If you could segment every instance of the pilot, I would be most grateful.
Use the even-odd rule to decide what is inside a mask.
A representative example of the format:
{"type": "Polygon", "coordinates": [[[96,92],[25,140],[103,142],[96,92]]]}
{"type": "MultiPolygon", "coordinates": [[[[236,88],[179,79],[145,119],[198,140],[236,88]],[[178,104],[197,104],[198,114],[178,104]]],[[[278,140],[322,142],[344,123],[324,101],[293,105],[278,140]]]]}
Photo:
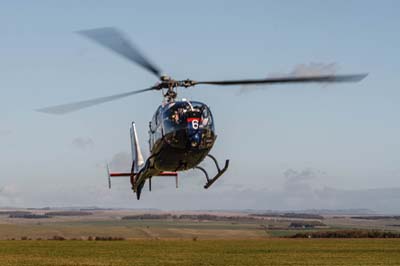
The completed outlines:
{"type": "Polygon", "coordinates": [[[172,120],[176,123],[174,124],[179,124],[179,116],[178,111],[175,110],[172,116],[172,120]]]}

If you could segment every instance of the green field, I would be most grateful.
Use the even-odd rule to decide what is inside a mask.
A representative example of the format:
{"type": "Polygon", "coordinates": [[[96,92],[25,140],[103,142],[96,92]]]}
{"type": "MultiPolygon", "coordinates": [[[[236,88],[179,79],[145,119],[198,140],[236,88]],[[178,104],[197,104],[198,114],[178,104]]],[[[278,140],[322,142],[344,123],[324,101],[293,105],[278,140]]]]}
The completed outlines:
{"type": "Polygon", "coordinates": [[[110,265],[121,266],[130,265],[262,265],[400,265],[400,240],[370,239],[283,239],[269,239],[267,240],[148,240],[112,241],[0,241],[0,265],[4,266],[15,265],[21,266],[28,265],[110,265]]]}
{"type": "MultiPolygon", "coordinates": [[[[252,265],[400,265],[400,239],[299,239],[281,238],[299,233],[334,231],[339,230],[364,229],[399,232],[400,222],[395,219],[353,219],[347,216],[335,217],[327,217],[321,220],[328,225],[318,228],[290,228],[290,223],[308,220],[270,217],[266,219],[253,219],[239,218],[222,220],[202,219],[121,219],[127,215],[137,215],[141,212],[118,210],[97,211],[85,216],[64,216],[40,219],[11,218],[7,215],[0,215],[0,266],[15,265],[109,265],[239,265],[243,266],[252,265]],[[114,241],[92,241],[93,237],[122,238],[126,240],[114,241]],[[46,240],[56,238],[64,241],[46,240]]],[[[35,214],[42,214],[39,209],[35,214]]]]}

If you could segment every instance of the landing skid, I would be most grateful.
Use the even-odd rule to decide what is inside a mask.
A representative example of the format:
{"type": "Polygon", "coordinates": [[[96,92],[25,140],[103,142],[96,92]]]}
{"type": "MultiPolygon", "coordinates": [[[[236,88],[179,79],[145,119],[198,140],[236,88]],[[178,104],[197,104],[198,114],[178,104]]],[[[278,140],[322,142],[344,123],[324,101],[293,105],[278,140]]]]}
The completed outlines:
{"type": "Polygon", "coordinates": [[[226,160],[225,162],[225,166],[221,169],[215,157],[209,154],[207,156],[211,158],[214,162],[218,172],[217,173],[212,179],[210,179],[208,173],[204,168],[199,166],[195,167],[197,169],[201,170],[204,174],[206,178],[207,181],[205,185],[204,186],[205,189],[208,189],[218,178],[224,174],[227,169],[229,165],[229,160],[226,160]]]}

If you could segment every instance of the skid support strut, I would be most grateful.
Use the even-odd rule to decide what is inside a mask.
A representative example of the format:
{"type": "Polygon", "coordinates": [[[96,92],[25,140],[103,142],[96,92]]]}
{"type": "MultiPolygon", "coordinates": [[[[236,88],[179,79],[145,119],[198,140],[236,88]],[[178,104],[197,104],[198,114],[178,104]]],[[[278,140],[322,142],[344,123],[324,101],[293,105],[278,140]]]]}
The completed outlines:
{"type": "Polygon", "coordinates": [[[218,178],[224,174],[227,169],[229,165],[229,160],[226,160],[225,163],[224,167],[221,169],[215,157],[209,154],[207,156],[211,158],[214,162],[218,172],[217,173],[211,180],[206,170],[202,167],[198,166],[194,168],[201,170],[204,174],[206,178],[207,181],[205,185],[204,186],[205,189],[208,189],[218,178]]]}

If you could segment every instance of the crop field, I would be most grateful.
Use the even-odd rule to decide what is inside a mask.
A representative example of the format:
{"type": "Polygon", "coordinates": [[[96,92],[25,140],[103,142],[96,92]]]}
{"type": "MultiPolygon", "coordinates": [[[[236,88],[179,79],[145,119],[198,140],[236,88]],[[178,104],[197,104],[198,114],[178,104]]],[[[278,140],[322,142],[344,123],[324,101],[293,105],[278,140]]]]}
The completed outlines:
{"type": "Polygon", "coordinates": [[[129,265],[347,265],[400,265],[400,239],[374,239],[370,238],[358,239],[320,239],[310,238],[312,233],[357,229],[400,232],[400,217],[361,217],[339,216],[313,217],[294,215],[279,217],[275,216],[251,217],[245,213],[199,213],[193,212],[168,214],[164,212],[116,211],[92,211],[91,214],[73,211],[61,212],[52,212],[53,217],[42,210],[35,211],[19,210],[5,210],[0,216],[0,266],[17,265],[129,265]],[[298,233],[303,234],[305,238],[293,239],[288,237],[298,233]],[[176,215],[185,215],[183,220],[176,215]]]}
{"type": "Polygon", "coordinates": [[[117,266],[132,265],[257,265],[391,265],[400,265],[400,240],[368,239],[272,239],[264,240],[137,240],[115,241],[35,241],[0,241],[0,265],[5,266],[16,265],[20,266],[41,265],[55,266],[62,265],[113,265],[117,266]]]}

